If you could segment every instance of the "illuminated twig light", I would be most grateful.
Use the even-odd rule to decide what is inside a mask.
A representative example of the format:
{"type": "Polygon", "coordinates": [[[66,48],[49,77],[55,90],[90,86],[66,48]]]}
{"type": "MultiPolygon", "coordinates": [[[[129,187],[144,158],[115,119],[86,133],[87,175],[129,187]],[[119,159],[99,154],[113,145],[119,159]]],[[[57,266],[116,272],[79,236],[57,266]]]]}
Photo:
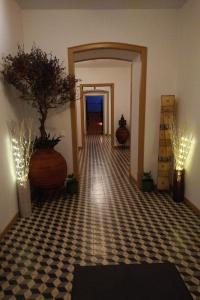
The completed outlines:
{"type": "Polygon", "coordinates": [[[28,121],[26,125],[24,120],[20,123],[12,122],[11,129],[12,146],[15,165],[16,177],[17,183],[22,186],[25,186],[28,180],[29,169],[29,165],[31,156],[33,150],[32,135],[32,121],[28,121]]]}
{"type": "Polygon", "coordinates": [[[193,138],[191,134],[189,134],[184,130],[177,130],[173,125],[171,132],[171,136],[172,148],[174,156],[174,165],[175,169],[180,171],[184,169],[187,158],[191,148],[193,138]]]}

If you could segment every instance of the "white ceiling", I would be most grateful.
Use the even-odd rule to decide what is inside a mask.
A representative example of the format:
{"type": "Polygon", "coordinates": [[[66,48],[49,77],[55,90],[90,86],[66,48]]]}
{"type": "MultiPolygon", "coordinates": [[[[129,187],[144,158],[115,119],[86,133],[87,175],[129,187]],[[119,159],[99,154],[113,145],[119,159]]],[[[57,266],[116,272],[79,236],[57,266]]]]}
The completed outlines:
{"type": "Polygon", "coordinates": [[[131,63],[126,61],[117,60],[107,59],[99,59],[97,60],[92,60],[80,62],[76,63],[76,67],[81,68],[99,68],[114,67],[112,68],[120,67],[124,67],[126,68],[131,66],[131,63]]]}
{"type": "Polygon", "coordinates": [[[181,8],[187,0],[16,0],[23,9],[164,9],[177,8],[181,8]]]}

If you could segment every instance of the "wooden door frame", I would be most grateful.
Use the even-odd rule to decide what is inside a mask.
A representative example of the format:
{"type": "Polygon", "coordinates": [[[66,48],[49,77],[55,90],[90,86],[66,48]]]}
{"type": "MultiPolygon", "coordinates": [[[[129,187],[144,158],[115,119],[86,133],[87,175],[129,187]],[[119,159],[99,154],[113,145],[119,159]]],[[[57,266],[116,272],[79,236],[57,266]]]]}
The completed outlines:
{"type": "MultiPolygon", "coordinates": [[[[106,95],[107,99],[107,111],[106,115],[107,119],[106,126],[108,132],[109,132],[109,120],[110,122],[109,113],[109,91],[103,91],[102,89],[102,93],[99,89],[99,91],[94,91],[90,90],[92,91],[83,91],[82,95],[80,96],[81,98],[81,124],[82,142],[82,147],[80,148],[84,148],[85,144],[86,119],[85,118],[86,104],[85,99],[88,95],[97,96],[102,96],[103,98],[103,114],[104,116],[105,98],[106,95]],[[83,123],[82,121],[83,119],[83,123]]],[[[105,123],[104,121],[105,115],[102,122],[105,123]]],[[[109,135],[106,133],[107,134],[102,133],[104,134],[102,135],[109,135]]],[[[103,131],[105,130],[104,129],[103,127],[103,131]]]]}
{"type": "Polygon", "coordinates": [[[107,83],[103,84],[93,83],[95,84],[89,83],[91,84],[80,84],[80,102],[81,118],[81,122],[82,142],[82,146],[84,147],[85,142],[84,141],[85,132],[84,127],[85,129],[84,122],[84,95],[90,93],[97,93],[100,95],[107,94],[107,127],[108,133],[110,128],[109,123],[110,119],[109,117],[109,113],[111,117],[111,142],[112,148],[114,145],[114,83],[107,83]],[[103,92],[99,91],[101,90],[95,91],[96,88],[100,88],[101,87],[109,87],[110,91],[111,113],[110,113],[109,108],[109,91],[101,91],[103,92]],[[84,92],[84,88],[94,87],[94,90],[84,92]]]}
{"type": "MultiPolygon", "coordinates": [[[[145,124],[145,116],[146,94],[146,87],[147,65],[147,47],[123,43],[109,42],[102,42],[98,43],[85,44],[68,48],[68,65],[69,73],[73,75],[75,74],[75,63],[74,54],[92,50],[110,49],[115,50],[122,50],[131,52],[139,54],[141,58],[141,80],[140,84],[139,105],[138,144],[138,171],[136,181],[139,187],[141,186],[141,180],[143,175],[144,167],[144,146],[145,124]]],[[[73,100],[70,105],[71,113],[72,140],[73,165],[74,172],[77,177],[79,177],[78,156],[77,126],[76,104],[73,100]]],[[[113,56],[112,59],[116,59],[113,56]]]]}

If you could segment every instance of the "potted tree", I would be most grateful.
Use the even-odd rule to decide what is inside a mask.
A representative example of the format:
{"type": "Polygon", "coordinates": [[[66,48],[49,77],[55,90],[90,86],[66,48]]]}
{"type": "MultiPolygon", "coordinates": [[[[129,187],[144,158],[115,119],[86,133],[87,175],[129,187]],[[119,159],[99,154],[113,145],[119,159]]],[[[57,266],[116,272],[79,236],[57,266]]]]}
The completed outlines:
{"type": "Polygon", "coordinates": [[[52,138],[47,133],[45,126],[45,124],[49,110],[59,107],[70,101],[75,101],[75,88],[76,80],[74,76],[65,74],[65,69],[57,58],[51,54],[47,54],[46,52],[35,46],[34,45],[29,53],[25,52],[24,48],[20,46],[19,47],[16,55],[9,54],[3,58],[3,69],[1,72],[6,82],[14,86],[20,93],[21,99],[30,104],[36,109],[39,115],[39,128],[40,136],[35,139],[34,152],[31,158],[29,175],[31,184],[34,186],[41,188],[55,188],[62,186],[67,176],[67,166],[65,160],[60,153],[54,150],[54,146],[60,141],[60,137],[52,138]]]}

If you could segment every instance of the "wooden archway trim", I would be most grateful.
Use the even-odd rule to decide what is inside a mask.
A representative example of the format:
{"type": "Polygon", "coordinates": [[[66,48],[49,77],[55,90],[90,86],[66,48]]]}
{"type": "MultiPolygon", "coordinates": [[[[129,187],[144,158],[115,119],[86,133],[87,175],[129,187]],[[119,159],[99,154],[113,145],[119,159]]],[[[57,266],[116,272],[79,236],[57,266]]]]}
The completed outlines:
{"type": "MultiPolygon", "coordinates": [[[[143,174],[144,166],[144,146],[145,124],[145,115],[146,93],[146,86],[147,64],[147,47],[123,43],[109,42],[102,42],[98,43],[86,44],[68,48],[68,66],[70,74],[75,74],[75,66],[74,55],[77,53],[83,52],[91,50],[109,49],[118,50],[129,51],[140,54],[141,60],[141,77],[139,99],[139,113],[138,136],[138,172],[136,180],[137,184],[141,187],[141,179],[143,174]]],[[[78,147],[77,138],[77,125],[76,104],[72,101],[70,106],[71,112],[71,118],[72,136],[73,164],[74,172],[77,177],[79,176],[78,159],[78,155],[77,151],[78,147]]],[[[115,57],[112,58],[115,59],[115,57]]]]}

